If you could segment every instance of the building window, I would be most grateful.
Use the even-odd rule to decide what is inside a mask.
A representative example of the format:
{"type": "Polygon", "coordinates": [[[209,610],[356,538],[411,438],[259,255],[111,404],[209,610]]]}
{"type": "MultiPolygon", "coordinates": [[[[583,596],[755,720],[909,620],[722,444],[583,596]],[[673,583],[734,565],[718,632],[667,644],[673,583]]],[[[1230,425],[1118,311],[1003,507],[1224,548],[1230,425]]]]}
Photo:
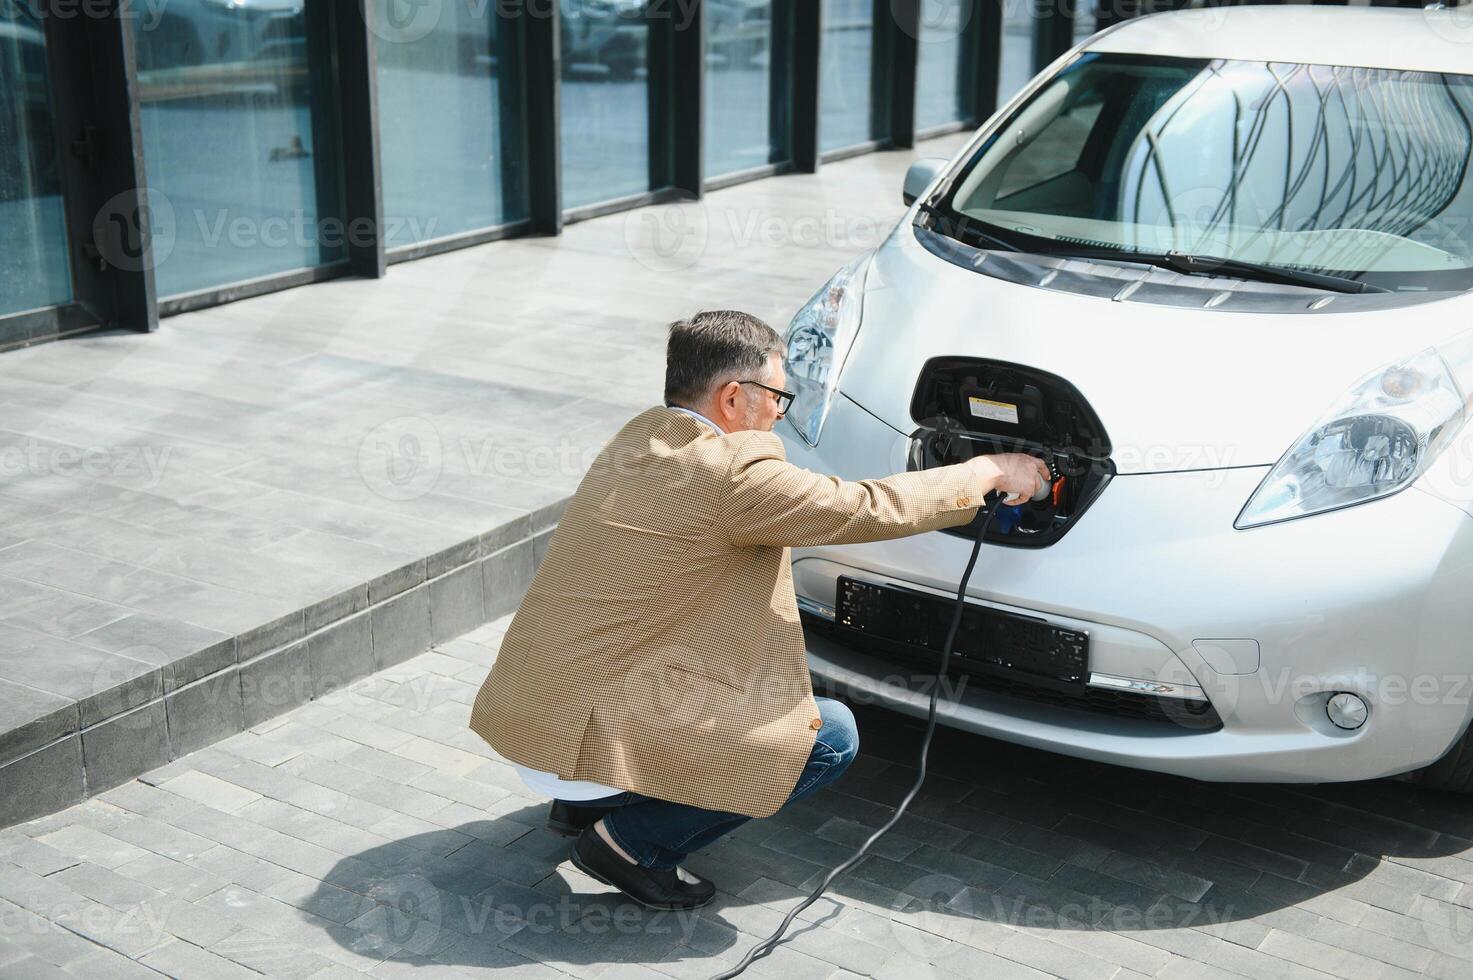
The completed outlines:
{"type": "Polygon", "coordinates": [[[645,192],[652,188],[650,142],[651,96],[649,62],[651,28],[644,0],[560,0],[561,82],[561,151],[564,207],[576,207],[645,192]]]}
{"type": "MultiPolygon", "coordinates": [[[[497,4],[474,5],[446,2],[428,32],[414,32],[399,39],[381,34],[376,41],[385,246],[392,248],[526,219],[528,211],[525,184],[523,109],[525,90],[514,24],[496,17],[497,4]]],[[[387,21],[389,4],[399,0],[373,0],[375,15],[387,21]]]]}
{"type": "Polygon", "coordinates": [[[788,50],[792,31],[787,0],[708,0],[705,7],[706,33],[705,123],[703,132],[706,177],[720,176],[790,159],[789,141],[786,128],[788,65],[781,52],[788,50]]]}
{"type": "Polygon", "coordinates": [[[970,118],[971,110],[968,101],[962,98],[963,53],[974,5],[966,0],[921,0],[916,91],[915,127],[920,131],[970,118]]]}
{"type": "Polygon", "coordinates": [[[329,15],[325,4],[239,4],[224,0],[175,0],[133,20],[136,43],[140,107],[159,294],[174,295],[323,264],[344,257],[349,229],[343,219],[329,15]]]}
{"type": "Polygon", "coordinates": [[[29,4],[0,5],[0,116],[0,242],[0,315],[66,303],[72,298],[58,157],[50,103],[43,27],[29,4]]]}
{"type": "Polygon", "coordinates": [[[875,0],[823,0],[820,96],[820,148],[826,150],[839,149],[867,142],[878,137],[881,125],[874,96],[875,0]]]}
{"type": "Polygon", "coordinates": [[[1036,18],[1035,0],[1003,0],[1003,36],[1000,49],[998,104],[999,108],[1022,89],[1035,73],[1033,67],[1033,53],[1036,18]]]}

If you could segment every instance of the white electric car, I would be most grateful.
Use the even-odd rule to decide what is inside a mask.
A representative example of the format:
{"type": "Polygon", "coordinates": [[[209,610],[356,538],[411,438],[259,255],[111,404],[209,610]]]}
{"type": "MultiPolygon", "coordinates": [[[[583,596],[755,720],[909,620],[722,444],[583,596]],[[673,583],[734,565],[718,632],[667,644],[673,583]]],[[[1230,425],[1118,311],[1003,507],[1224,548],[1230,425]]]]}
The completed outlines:
{"type": "MultiPolygon", "coordinates": [[[[799,396],[779,428],[793,463],[853,480],[944,464],[986,452],[1025,450],[1048,460],[1058,476],[1045,500],[998,511],[984,541],[939,715],[943,723],[1061,753],[1210,780],[1332,782],[1410,773],[1442,789],[1473,790],[1473,426],[1467,426],[1473,368],[1473,11],[1250,5],[1188,10],[1126,21],[1075,46],[996,113],[952,160],[919,160],[905,179],[909,212],[883,244],[844,267],[794,318],[787,334],[787,373],[799,396]]],[[[958,527],[877,544],[794,549],[793,569],[816,687],[924,715],[955,588],[978,531],[958,527]]]]}

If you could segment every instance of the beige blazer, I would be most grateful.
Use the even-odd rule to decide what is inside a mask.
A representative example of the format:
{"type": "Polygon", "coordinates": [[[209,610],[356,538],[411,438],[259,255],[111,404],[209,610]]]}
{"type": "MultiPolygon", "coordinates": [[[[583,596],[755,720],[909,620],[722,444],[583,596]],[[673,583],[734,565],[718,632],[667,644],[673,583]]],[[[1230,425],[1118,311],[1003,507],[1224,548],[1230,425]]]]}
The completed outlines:
{"type": "Polygon", "coordinates": [[[809,756],[820,721],[811,689],[788,552],[790,546],[876,541],[966,523],[982,503],[973,471],[960,465],[849,483],[788,464],[782,443],[774,433],[752,431],[720,435],[700,419],[662,406],[648,409],[626,424],[598,456],[572,498],[473,706],[469,725],[506,759],[568,779],[589,780],[662,799],[755,817],[769,816],[785,802],[809,756]]]}

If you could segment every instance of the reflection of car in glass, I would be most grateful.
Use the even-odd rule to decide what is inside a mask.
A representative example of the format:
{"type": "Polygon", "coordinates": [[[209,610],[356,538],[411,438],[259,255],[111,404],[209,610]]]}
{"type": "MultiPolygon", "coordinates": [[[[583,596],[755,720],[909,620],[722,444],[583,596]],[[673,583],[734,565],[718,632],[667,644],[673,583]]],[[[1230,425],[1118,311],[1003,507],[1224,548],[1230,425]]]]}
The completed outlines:
{"type": "Polygon", "coordinates": [[[561,11],[560,38],[561,56],[565,65],[596,64],[607,67],[611,76],[617,79],[632,79],[639,68],[646,64],[648,35],[645,0],[561,0],[557,8],[561,11]]]}
{"type": "Polygon", "coordinates": [[[295,20],[303,11],[303,0],[172,0],[160,7],[156,20],[139,8],[142,35],[138,48],[139,69],[143,70],[162,69],[275,57],[298,58],[304,54],[305,33],[295,20]]]}
{"type": "MultiPolygon", "coordinates": [[[[1473,330],[1473,73],[1449,11],[1250,5],[1189,10],[1130,19],[1071,50],[992,117],[951,161],[918,161],[905,181],[909,213],[880,247],[845,266],[791,322],[786,371],[799,396],[779,430],[796,465],[853,479],[926,468],[1004,449],[1046,458],[1058,475],[1045,500],[999,511],[988,533],[954,661],[957,673],[939,720],[1006,740],[1108,762],[1213,780],[1342,782],[1412,772],[1429,785],[1473,791],[1473,735],[1469,734],[1473,630],[1473,330]]],[[[816,682],[923,716],[953,589],[978,531],[956,528],[883,543],[794,549],[793,570],[816,682]]]]}
{"type": "Polygon", "coordinates": [[[59,183],[58,163],[52,127],[44,36],[39,28],[11,20],[0,20],[0,73],[0,92],[5,93],[7,103],[0,112],[17,116],[12,123],[0,122],[0,178],[0,200],[26,199],[41,193],[55,193],[59,183]]]}
{"type": "Polygon", "coordinates": [[[770,43],[772,12],[772,0],[707,0],[705,12],[709,53],[719,56],[722,64],[728,67],[751,67],[767,54],[770,43]]]}

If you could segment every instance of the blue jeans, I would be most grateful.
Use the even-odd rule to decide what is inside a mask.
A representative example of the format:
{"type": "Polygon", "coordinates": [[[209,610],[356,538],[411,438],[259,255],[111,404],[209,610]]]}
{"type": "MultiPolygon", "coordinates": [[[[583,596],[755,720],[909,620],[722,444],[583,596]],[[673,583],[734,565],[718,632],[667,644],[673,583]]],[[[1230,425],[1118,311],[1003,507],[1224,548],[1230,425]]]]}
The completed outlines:
{"type": "MultiPolygon", "coordinates": [[[[603,820],[612,839],[642,866],[663,870],[675,868],[688,854],[710,844],[752,818],[732,812],[709,810],[627,791],[593,800],[567,801],[573,806],[609,809],[603,820]]],[[[854,717],[847,705],[833,698],[815,697],[822,721],[808,760],[786,802],[792,803],[837,779],[858,754],[858,734],[854,717]]]]}

